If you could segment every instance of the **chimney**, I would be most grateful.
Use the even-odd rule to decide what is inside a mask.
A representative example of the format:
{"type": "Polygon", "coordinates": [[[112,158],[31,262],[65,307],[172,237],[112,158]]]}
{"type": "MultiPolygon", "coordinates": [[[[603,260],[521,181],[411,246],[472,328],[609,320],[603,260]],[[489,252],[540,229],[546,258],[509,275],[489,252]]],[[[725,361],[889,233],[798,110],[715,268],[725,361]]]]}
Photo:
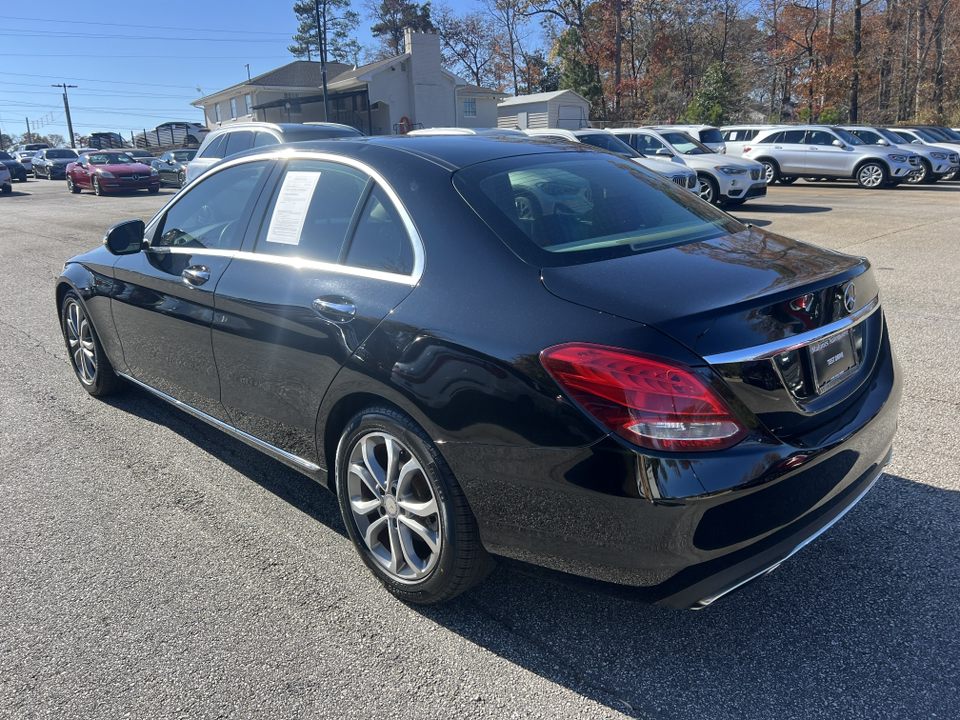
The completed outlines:
{"type": "Polygon", "coordinates": [[[426,127],[454,126],[455,122],[452,104],[446,95],[453,92],[453,85],[443,78],[441,71],[441,48],[439,35],[434,30],[421,32],[405,26],[404,31],[404,45],[406,53],[410,53],[410,80],[412,84],[412,104],[414,111],[411,120],[426,127]]]}

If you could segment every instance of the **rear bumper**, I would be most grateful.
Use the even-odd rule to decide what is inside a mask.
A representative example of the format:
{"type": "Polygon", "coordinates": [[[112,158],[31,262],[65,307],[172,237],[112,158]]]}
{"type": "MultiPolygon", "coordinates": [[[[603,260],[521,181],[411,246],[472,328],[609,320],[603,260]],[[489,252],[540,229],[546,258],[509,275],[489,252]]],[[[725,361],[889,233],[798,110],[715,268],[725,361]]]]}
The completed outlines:
{"type": "Polygon", "coordinates": [[[478,520],[482,539],[489,552],[572,576],[603,582],[613,592],[675,608],[701,608],[782,562],[835,523],[868,492],[890,458],[903,382],[893,354],[885,358],[861,410],[823,446],[798,448],[787,444],[744,444],[710,457],[691,455],[676,457],[641,455],[610,436],[588,448],[511,448],[447,443],[441,449],[461,483],[478,520]]]}

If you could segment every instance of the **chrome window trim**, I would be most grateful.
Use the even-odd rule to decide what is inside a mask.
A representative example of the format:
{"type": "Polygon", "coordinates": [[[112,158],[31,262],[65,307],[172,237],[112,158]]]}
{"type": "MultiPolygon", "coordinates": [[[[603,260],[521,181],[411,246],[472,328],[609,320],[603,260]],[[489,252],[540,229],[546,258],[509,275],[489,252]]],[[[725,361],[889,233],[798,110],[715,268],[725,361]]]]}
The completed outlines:
{"type": "Polygon", "coordinates": [[[320,466],[287,452],[214,417],[122,372],[117,371],[117,375],[189,414],[262,451],[299,470],[310,473],[315,473],[321,470],[320,466]]]}
{"type": "MultiPolygon", "coordinates": [[[[325,152],[295,150],[290,147],[224,161],[213,170],[205,172],[203,177],[210,177],[235,165],[262,160],[293,159],[307,159],[325,161],[348,166],[365,173],[384,189],[398,213],[411,243],[414,254],[414,267],[409,275],[372,270],[333,263],[329,263],[247,251],[199,250],[195,248],[163,248],[163,250],[177,253],[230,254],[248,259],[287,265],[297,268],[309,268],[383,280],[412,286],[418,284],[422,276],[425,262],[425,252],[422,238],[406,208],[395,191],[380,173],[368,165],[352,158],[325,152]]],[[[161,215],[169,211],[178,201],[181,196],[179,192],[150,220],[145,229],[145,235],[153,231],[161,215]]],[[[158,249],[151,246],[152,251],[158,249]]]]}
{"type": "Polygon", "coordinates": [[[709,355],[703,358],[711,365],[718,365],[763,360],[773,357],[781,353],[796,349],[814,341],[828,336],[859,323],[871,315],[880,307],[880,299],[878,294],[867,305],[846,317],[825,326],[781,340],[754,347],[709,355]]]}

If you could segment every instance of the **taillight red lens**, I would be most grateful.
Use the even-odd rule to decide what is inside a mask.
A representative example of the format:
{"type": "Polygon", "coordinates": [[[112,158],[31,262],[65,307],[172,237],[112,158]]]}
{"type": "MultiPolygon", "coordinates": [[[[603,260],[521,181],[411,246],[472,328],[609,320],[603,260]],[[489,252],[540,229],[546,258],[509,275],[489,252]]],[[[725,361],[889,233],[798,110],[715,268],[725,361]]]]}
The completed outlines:
{"type": "Polygon", "coordinates": [[[573,399],[605,426],[630,442],[652,450],[682,452],[721,450],[735,445],[747,435],[746,428],[726,402],[692,369],[671,361],[604,346],[580,343],[569,343],[548,348],[541,353],[541,362],[548,372],[573,399]]]}

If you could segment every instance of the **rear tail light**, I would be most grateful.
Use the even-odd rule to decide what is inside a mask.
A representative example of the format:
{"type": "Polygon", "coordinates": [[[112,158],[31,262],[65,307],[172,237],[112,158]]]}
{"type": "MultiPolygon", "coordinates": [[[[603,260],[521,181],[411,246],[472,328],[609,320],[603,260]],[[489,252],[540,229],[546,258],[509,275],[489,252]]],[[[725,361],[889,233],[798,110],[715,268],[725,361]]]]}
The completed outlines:
{"type": "Polygon", "coordinates": [[[651,450],[683,452],[721,450],[739,443],[747,434],[746,428],[729,406],[693,369],[662,358],[655,358],[605,346],[579,343],[569,343],[548,348],[541,353],[541,362],[548,372],[571,397],[602,424],[628,441],[651,450]]]}

